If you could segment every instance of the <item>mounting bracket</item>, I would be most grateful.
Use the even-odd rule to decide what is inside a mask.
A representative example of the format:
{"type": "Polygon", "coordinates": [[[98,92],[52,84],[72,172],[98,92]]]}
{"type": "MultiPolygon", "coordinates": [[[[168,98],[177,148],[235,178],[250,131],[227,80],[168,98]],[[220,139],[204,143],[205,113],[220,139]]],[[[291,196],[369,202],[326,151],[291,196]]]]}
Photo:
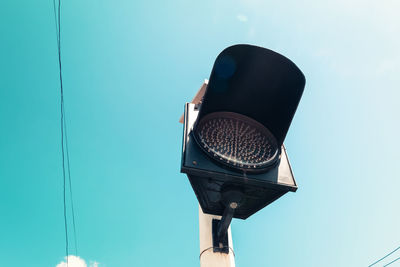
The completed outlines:
{"type": "Polygon", "coordinates": [[[228,236],[227,231],[234,215],[236,208],[238,208],[243,199],[243,193],[236,188],[228,188],[224,190],[222,195],[223,199],[222,199],[225,204],[225,208],[221,220],[215,219],[212,220],[212,227],[213,249],[214,252],[219,252],[229,254],[229,247],[228,236]]]}
{"type": "Polygon", "coordinates": [[[229,254],[229,246],[228,235],[225,235],[223,238],[219,238],[217,232],[218,234],[218,226],[220,222],[220,220],[216,219],[212,219],[212,230],[213,248],[213,252],[218,252],[222,253],[229,254]]]}

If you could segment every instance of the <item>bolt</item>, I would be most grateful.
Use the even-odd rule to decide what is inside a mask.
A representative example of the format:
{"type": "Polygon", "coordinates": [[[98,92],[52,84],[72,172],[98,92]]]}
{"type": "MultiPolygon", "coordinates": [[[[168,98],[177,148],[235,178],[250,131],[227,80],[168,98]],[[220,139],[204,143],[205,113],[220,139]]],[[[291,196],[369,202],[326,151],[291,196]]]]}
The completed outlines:
{"type": "Polygon", "coordinates": [[[236,202],[231,202],[230,204],[230,208],[235,209],[239,206],[238,205],[236,202]]]}

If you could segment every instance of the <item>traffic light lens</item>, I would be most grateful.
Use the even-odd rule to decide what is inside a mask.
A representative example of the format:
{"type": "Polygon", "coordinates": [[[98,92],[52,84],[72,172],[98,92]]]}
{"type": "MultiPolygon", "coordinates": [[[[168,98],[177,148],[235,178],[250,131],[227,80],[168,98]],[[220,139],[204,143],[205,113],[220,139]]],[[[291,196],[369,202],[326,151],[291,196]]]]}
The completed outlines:
{"type": "Polygon", "coordinates": [[[201,119],[195,130],[195,138],[205,152],[215,159],[231,167],[249,170],[256,170],[265,168],[276,162],[279,152],[277,142],[275,138],[270,131],[261,124],[254,120],[246,116],[240,114],[229,112],[216,112],[207,115],[201,119]]]}

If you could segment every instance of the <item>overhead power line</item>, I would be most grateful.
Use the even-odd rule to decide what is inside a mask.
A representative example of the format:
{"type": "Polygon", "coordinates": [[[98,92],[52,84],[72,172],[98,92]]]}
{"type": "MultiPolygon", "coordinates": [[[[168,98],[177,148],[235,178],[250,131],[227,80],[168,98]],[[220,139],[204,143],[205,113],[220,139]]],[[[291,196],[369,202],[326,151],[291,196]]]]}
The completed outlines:
{"type": "MultiPolygon", "coordinates": [[[[387,254],[383,257],[376,261],[367,267],[370,267],[378,263],[384,259],[391,255],[395,252],[400,249],[400,246],[398,247],[389,253],[387,254]]],[[[400,258],[395,259],[393,262],[391,262],[388,264],[384,266],[389,266],[387,265],[391,264],[399,259],[400,259],[400,258]]]]}
{"type": "Polygon", "coordinates": [[[400,259],[400,257],[399,257],[394,260],[383,266],[383,267],[388,266],[393,263],[400,259]]]}
{"type": "Polygon", "coordinates": [[[74,240],[75,244],[75,254],[78,255],[77,240],[76,234],[75,219],[75,215],[73,201],[72,187],[68,144],[67,131],[67,127],[65,113],[64,95],[62,73],[61,48],[61,0],[58,0],[57,5],[55,0],[53,0],[53,6],[55,22],[56,30],[57,44],[59,69],[60,91],[60,104],[61,142],[62,162],[63,184],[63,211],[64,217],[65,239],[65,250],[67,266],[68,266],[69,245],[68,232],[67,204],[67,184],[66,173],[68,173],[69,194],[70,198],[71,209],[73,226],[74,240]]]}
{"type": "Polygon", "coordinates": [[[75,221],[74,202],[73,203],[72,185],[71,178],[70,163],[69,154],[68,143],[67,130],[65,112],[65,106],[64,108],[64,127],[65,141],[67,164],[68,176],[69,184],[69,188],[71,207],[72,219],[73,227],[74,239],[75,251],[75,255],[78,255],[77,239],[75,221]]]}

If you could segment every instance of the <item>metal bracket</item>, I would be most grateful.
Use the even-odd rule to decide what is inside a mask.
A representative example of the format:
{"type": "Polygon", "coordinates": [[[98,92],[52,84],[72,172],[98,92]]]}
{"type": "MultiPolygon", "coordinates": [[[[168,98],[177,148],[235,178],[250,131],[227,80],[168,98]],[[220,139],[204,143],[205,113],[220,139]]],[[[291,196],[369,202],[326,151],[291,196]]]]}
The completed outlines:
{"type": "Polygon", "coordinates": [[[243,194],[239,188],[231,187],[233,186],[228,186],[223,190],[222,195],[222,202],[225,206],[224,212],[222,216],[221,220],[213,219],[212,224],[213,252],[219,252],[229,254],[229,249],[228,236],[227,232],[230,224],[234,215],[235,211],[240,205],[243,201],[243,194]]]}
{"type": "Polygon", "coordinates": [[[221,220],[215,219],[213,219],[212,222],[212,230],[213,248],[213,252],[218,252],[222,253],[229,254],[229,246],[228,237],[227,233],[223,238],[218,238],[218,227],[221,220]]]}
{"type": "Polygon", "coordinates": [[[220,252],[224,253],[229,254],[229,247],[228,236],[227,232],[235,211],[238,205],[236,202],[231,202],[230,204],[225,207],[224,213],[221,219],[222,220],[213,219],[212,222],[212,227],[213,247],[213,251],[216,252],[220,252]]]}

